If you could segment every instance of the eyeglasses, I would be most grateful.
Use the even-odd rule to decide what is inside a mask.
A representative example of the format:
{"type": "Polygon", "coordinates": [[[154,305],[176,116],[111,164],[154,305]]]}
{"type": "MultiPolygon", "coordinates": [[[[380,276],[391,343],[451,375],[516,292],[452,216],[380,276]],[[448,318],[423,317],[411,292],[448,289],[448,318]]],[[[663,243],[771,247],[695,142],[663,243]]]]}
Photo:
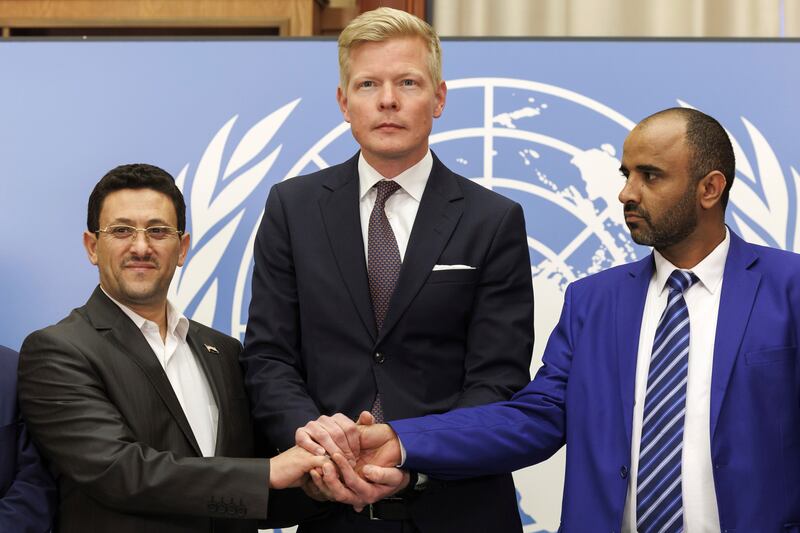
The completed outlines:
{"type": "Polygon", "coordinates": [[[129,240],[135,237],[138,232],[143,232],[147,239],[153,241],[161,241],[176,236],[180,236],[184,233],[173,227],[167,226],[152,226],[145,228],[138,228],[127,225],[109,225],[104,229],[100,229],[95,233],[104,233],[117,240],[129,240]]]}

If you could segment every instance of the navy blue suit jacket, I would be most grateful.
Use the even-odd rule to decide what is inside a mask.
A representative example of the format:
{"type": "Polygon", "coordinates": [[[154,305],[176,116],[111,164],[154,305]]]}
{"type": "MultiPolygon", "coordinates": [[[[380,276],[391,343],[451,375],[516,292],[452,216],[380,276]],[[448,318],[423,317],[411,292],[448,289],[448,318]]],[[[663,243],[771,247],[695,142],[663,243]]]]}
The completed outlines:
{"type": "MultiPolygon", "coordinates": [[[[243,359],[255,420],[276,448],[293,446],[296,429],[324,414],[343,413],[354,418],[369,407],[380,389],[383,409],[387,421],[508,399],[530,380],[529,369],[533,338],[533,295],[524,217],[520,205],[449,171],[436,157],[414,223],[397,284],[381,332],[377,333],[371,304],[359,211],[359,179],[356,158],[310,175],[284,181],[272,188],[256,239],[252,294],[243,359]],[[469,265],[472,269],[433,269],[437,265],[469,265]]],[[[412,519],[421,531],[444,532],[521,529],[512,478],[505,475],[454,483],[422,494],[409,506],[412,519]]]]}
{"type": "MultiPolygon", "coordinates": [[[[621,529],[630,464],[635,371],[641,321],[648,286],[654,267],[652,256],[638,262],[614,268],[575,282],[568,288],[560,320],[550,338],[543,359],[543,365],[532,382],[507,402],[392,423],[407,451],[406,467],[440,476],[460,477],[515,470],[546,459],[568,442],[561,528],[563,532],[617,532],[621,529]]],[[[800,368],[798,357],[800,334],[800,255],[749,244],[731,232],[731,244],[725,267],[713,357],[710,428],[713,471],[721,528],[727,532],[768,532],[800,531],[800,368]]]]}
{"type": "Polygon", "coordinates": [[[56,507],[56,493],[55,484],[50,474],[41,461],[40,455],[28,436],[27,429],[20,418],[18,410],[16,378],[18,363],[17,353],[0,345],[0,531],[12,533],[43,533],[49,531],[56,507]]]}

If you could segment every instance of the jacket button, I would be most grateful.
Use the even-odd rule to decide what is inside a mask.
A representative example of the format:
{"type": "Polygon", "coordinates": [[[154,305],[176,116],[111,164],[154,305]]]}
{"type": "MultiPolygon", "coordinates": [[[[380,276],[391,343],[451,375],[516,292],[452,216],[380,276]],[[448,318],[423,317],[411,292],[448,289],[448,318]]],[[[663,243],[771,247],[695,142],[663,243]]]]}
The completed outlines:
{"type": "Polygon", "coordinates": [[[628,471],[627,467],[623,465],[620,469],[620,475],[622,479],[626,479],[628,475],[628,471]]]}
{"type": "Polygon", "coordinates": [[[382,364],[385,360],[385,355],[381,352],[376,352],[374,355],[374,359],[377,363],[382,364]]]}

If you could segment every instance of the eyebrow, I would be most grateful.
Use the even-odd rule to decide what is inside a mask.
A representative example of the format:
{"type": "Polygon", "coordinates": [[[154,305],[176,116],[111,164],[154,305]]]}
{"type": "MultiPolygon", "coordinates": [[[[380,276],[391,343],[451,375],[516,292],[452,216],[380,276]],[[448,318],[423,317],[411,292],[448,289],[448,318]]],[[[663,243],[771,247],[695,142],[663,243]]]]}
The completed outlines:
{"type": "MultiPolygon", "coordinates": [[[[426,71],[414,68],[410,68],[390,77],[394,79],[403,79],[411,77],[424,77],[426,71]]],[[[352,75],[350,80],[360,80],[358,81],[379,79],[381,76],[372,71],[363,71],[357,75],[352,75]]]]}
{"type": "MultiPolygon", "coordinates": [[[[170,223],[162,219],[158,218],[150,219],[146,222],[146,228],[154,225],[165,225],[169,227],[170,223]]],[[[133,220],[125,217],[117,218],[110,222],[110,224],[123,224],[135,226],[136,224],[133,220]]]]}
{"type": "MultiPolygon", "coordinates": [[[[640,172],[647,173],[663,173],[663,169],[654,165],[644,164],[640,165],[636,165],[635,169],[640,172]]],[[[624,165],[619,166],[619,171],[622,173],[628,172],[628,168],[624,165]]]]}

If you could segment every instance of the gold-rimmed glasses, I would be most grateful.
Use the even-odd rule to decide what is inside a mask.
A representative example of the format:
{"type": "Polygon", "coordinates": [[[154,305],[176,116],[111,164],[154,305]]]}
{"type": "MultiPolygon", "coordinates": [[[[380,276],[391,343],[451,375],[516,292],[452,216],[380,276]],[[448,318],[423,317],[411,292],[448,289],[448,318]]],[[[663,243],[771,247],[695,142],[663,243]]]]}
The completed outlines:
{"type": "Polygon", "coordinates": [[[184,233],[176,228],[168,226],[152,226],[145,228],[138,228],[133,226],[121,224],[114,225],[110,225],[103,229],[99,229],[96,233],[104,233],[117,240],[125,241],[133,239],[139,232],[143,232],[147,239],[151,241],[162,241],[175,236],[179,237],[184,233]]]}

